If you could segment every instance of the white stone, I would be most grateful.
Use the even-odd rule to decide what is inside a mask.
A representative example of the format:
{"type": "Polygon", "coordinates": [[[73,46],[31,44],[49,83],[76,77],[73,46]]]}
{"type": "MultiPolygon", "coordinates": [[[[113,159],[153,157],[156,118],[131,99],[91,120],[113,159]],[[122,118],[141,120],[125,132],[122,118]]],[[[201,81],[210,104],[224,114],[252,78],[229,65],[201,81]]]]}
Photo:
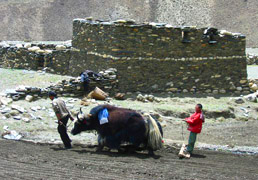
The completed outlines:
{"type": "MultiPolygon", "coordinates": [[[[128,21],[121,19],[119,19],[114,22],[121,23],[126,23],[128,21]]],[[[150,25],[152,25],[151,22],[150,25]]]]}
{"type": "Polygon", "coordinates": [[[52,50],[44,50],[44,53],[47,54],[51,54],[52,52],[52,50]]]}
{"type": "Polygon", "coordinates": [[[218,94],[219,91],[217,90],[213,90],[213,94],[218,94]]]}
{"type": "Polygon", "coordinates": [[[174,87],[172,86],[174,86],[173,82],[169,82],[165,84],[167,85],[166,86],[174,87]]]}
{"type": "Polygon", "coordinates": [[[237,87],[237,89],[236,87],[237,91],[242,91],[242,87],[237,87]]]}
{"type": "Polygon", "coordinates": [[[15,47],[17,47],[19,50],[19,48],[23,48],[23,45],[21,44],[16,44],[15,47]]]}
{"type": "Polygon", "coordinates": [[[244,96],[244,98],[248,101],[253,102],[257,102],[257,98],[258,94],[257,92],[255,93],[254,93],[244,96]]]}
{"type": "Polygon", "coordinates": [[[26,101],[31,102],[33,101],[33,96],[29,95],[28,94],[25,98],[26,101]]]}
{"type": "Polygon", "coordinates": [[[257,84],[253,84],[251,87],[251,90],[256,91],[258,90],[258,88],[257,84]]]}
{"type": "Polygon", "coordinates": [[[26,43],[25,42],[24,47],[28,49],[29,47],[30,49],[31,45],[30,43],[26,43]]]}
{"type": "Polygon", "coordinates": [[[42,53],[41,54],[45,53],[45,50],[39,49],[34,52],[38,53],[42,53]]]}
{"type": "Polygon", "coordinates": [[[20,112],[20,113],[24,113],[25,111],[25,109],[24,108],[17,105],[12,105],[11,108],[20,112]]]}
{"type": "Polygon", "coordinates": [[[13,118],[16,120],[21,120],[21,117],[19,116],[14,116],[13,118]]]}
{"type": "Polygon", "coordinates": [[[57,50],[65,50],[66,48],[66,46],[62,45],[58,45],[54,48],[57,50]]]}
{"type": "Polygon", "coordinates": [[[11,46],[7,43],[3,41],[4,42],[0,42],[0,47],[3,47],[6,48],[11,46]]]}
{"type": "Polygon", "coordinates": [[[224,30],[220,30],[220,34],[223,35],[227,35],[232,36],[232,33],[228,31],[224,30]]]}
{"type": "Polygon", "coordinates": [[[41,50],[40,49],[38,46],[34,46],[27,49],[32,52],[36,52],[37,50],[41,50]]]}
{"type": "Polygon", "coordinates": [[[226,90],[222,89],[218,91],[221,93],[224,94],[226,93],[226,90]]]}
{"type": "Polygon", "coordinates": [[[0,100],[3,105],[7,105],[12,103],[14,101],[10,98],[1,97],[0,100]]]}
{"type": "Polygon", "coordinates": [[[212,91],[209,89],[208,88],[205,92],[207,93],[211,93],[212,91]]]}
{"type": "Polygon", "coordinates": [[[23,121],[27,123],[31,122],[30,121],[30,119],[28,118],[22,118],[22,122],[23,121]]]}
{"type": "Polygon", "coordinates": [[[188,91],[189,90],[185,89],[184,88],[183,93],[188,93],[188,91]]]}

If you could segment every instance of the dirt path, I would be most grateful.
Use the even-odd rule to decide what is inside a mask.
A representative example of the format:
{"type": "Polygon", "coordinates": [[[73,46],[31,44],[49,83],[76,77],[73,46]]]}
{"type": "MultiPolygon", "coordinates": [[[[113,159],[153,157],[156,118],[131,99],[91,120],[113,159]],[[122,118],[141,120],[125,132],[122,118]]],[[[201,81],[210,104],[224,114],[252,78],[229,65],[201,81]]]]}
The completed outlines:
{"type": "Polygon", "coordinates": [[[193,179],[258,179],[258,156],[251,156],[237,155],[208,151],[197,151],[194,157],[189,160],[183,159],[178,159],[176,155],[177,150],[168,148],[156,153],[156,157],[150,157],[144,152],[133,154],[119,154],[115,151],[109,152],[96,153],[94,148],[90,147],[84,148],[77,146],[69,150],[64,150],[56,145],[38,145],[29,143],[0,140],[0,179],[117,179],[193,179]]]}

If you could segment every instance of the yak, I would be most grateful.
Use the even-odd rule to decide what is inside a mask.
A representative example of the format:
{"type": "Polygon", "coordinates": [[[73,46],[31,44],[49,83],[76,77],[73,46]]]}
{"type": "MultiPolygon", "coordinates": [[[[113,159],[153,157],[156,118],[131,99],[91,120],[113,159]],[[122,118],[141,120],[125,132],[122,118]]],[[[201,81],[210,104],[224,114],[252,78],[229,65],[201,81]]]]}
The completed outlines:
{"type": "Polygon", "coordinates": [[[120,152],[120,145],[124,143],[130,144],[135,150],[141,147],[148,150],[149,155],[153,155],[155,150],[161,149],[163,141],[162,139],[163,135],[162,127],[158,121],[153,117],[148,114],[146,119],[139,113],[134,110],[122,108],[117,107],[109,105],[100,105],[91,109],[90,114],[86,115],[80,111],[77,115],[77,119],[71,132],[74,135],[81,133],[83,131],[96,130],[98,134],[98,146],[97,151],[101,151],[105,145],[106,146],[111,149],[116,149],[120,152]],[[101,124],[98,117],[98,113],[105,108],[108,112],[108,123],[101,124]]]}

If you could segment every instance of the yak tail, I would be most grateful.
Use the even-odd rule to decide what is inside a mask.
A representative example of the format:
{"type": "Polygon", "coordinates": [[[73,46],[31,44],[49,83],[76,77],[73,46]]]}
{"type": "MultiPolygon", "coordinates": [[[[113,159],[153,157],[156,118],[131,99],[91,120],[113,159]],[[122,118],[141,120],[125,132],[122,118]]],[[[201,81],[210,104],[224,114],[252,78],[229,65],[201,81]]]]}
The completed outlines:
{"type": "Polygon", "coordinates": [[[163,144],[162,140],[162,136],[157,123],[155,119],[150,115],[148,113],[148,130],[149,128],[148,137],[148,147],[152,149],[153,150],[157,150],[162,148],[163,144]]]}

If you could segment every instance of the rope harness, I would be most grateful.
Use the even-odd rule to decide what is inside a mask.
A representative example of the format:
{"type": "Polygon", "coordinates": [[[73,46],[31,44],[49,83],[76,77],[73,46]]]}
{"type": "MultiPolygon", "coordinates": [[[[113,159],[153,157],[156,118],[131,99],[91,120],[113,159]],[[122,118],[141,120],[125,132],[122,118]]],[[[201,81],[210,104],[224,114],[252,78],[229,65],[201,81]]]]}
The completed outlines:
{"type": "Polygon", "coordinates": [[[63,124],[62,124],[67,130],[68,128],[72,123],[74,121],[72,121],[66,126],[63,124]]]}
{"type": "Polygon", "coordinates": [[[183,123],[185,122],[181,121],[182,132],[181,130],[181,133],[183,142],[184,140],[184,134],[183,130],[184,128],[183,123]]]}

